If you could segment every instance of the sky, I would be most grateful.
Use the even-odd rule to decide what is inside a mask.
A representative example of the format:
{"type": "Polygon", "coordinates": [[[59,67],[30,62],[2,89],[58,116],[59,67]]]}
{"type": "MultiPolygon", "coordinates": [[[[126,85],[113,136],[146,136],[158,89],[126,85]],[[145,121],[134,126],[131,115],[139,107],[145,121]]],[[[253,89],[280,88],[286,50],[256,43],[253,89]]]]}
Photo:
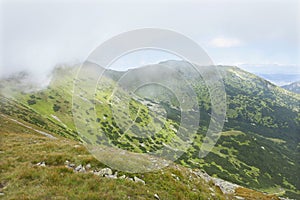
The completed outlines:
{"type": "MultiPolygon", "coordinates": [[[[134,0],[88,1],[32,1],[0,0],[0,77],[24,70],[31,72],[38,77],[42,77],[49,73],[56,66],[62,64],[72,64],[83,62],[96,47],[110,38],[123,32],[141,28],[158,28],[172,30],[183,34],[198,43],[207,53],[215,64],[236,65],[255,73],[288,74],[300,74],[300,0],[186,0],[162,0],[140,1],[134,0]]],[[[128,68],[140,64],[146,64],[174,58],[174,56],[163,53],[146,51],[119,59],[114,66],[118,68],[128,68]]]]}

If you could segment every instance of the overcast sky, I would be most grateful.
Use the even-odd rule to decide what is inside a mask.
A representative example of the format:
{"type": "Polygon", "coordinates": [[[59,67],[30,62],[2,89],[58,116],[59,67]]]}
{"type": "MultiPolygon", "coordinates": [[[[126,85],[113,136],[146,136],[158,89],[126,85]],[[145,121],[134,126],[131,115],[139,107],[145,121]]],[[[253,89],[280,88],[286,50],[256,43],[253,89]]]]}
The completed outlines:
{"type": "MultiPolygon", "coordinates": [[[[120,33],[135,29],[149,27],[170,29],[186,35],[201,45],[216,64],[223,64],[245,66],[251,69],[251,65],[255,65],[255,71],[264,71],[266,65],[274,66],[274,72],[299,73],[300,57],[300,39],[299,34],[300,2],[296,0],[223,0],[216,1],[212,0],[177,1],[175,0],[127,1],[27,1],[1,0],[0,19],[0,75],[12,73],[21,70],[28,70],[38,74],[48,73],[55,65],[63,63],[76,63],[84,61],[91,51],[104,41],[120,33]]],[[[138,55],[132,63],[128,59],[117,63],[128,68],[135,63],[147,64],[164,58],[155,53],[144,56],[138,55]]],[[[273,68],[268,68],[268,72],[272,72],[273,68]]]]}

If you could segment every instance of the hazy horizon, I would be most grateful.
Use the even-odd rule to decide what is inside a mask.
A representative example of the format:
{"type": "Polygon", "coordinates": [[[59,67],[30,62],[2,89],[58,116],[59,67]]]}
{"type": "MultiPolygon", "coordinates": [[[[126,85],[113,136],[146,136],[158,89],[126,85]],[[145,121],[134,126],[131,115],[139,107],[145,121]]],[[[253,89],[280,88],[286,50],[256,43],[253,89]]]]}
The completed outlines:
{"type": "MultiPolygon", "coordinates": [[[[55,66],[63,64],[70,65],[83,62],[97,46],[114,36],[127,31],[148,27],[161,28],[176,31],[192,39],[202,47],[216,65],[229,65],[238,66],[254,74],[300,74],[300,39],[299,34],[300,30],[299,19],[300,2],[296,0],[290,0],[282,2],[276,0],[252,1],[241,1],[231,0],[219,1],[215,0],[211,1],[205,0],[201,1],[191,0],[186,2],[180,1],[151,1],[140,2],[132,0],[124,2],[114,1],[73,1],[43,1],[43,3],[33,0],[25,2],[2,0],[0,5],[1,13],[0,41],[1,45],[0,52],[0,77],[20,71],[28,71],[36,77],[46,77],[55,66]]],[[[119,68],[126,68],[139,64],[150,64],[164,60],[175,59],[172,56],[160,53],[148,53],[119,59],[119,68]]]]}

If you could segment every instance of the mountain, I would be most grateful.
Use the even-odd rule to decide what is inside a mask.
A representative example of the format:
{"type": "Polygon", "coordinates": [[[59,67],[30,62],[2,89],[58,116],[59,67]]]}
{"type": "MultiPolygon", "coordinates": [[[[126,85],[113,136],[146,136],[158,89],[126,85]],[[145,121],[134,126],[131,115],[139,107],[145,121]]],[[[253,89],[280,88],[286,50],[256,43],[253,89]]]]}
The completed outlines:
{"type": "MultiPolygon", "coordinates": [[[[36,125],[10,115],[0,114],[0,127],[1,133],[0,148],[1,152],[0,171],[0,193],[1,199],[46,199],[50,198],[75,199],[126,199],[130,198],[135,199],[213,199],[239,199],[243,198],[248,199],[258,198],[268,200],[274,199],[279,200],[275,195],[269,195],[226,182],[216,178],[211,177],[203,171],[190,169],[179,165],[173,164],[168,167],[161,170],[149,173],[139,174],[135,174],[120,172],[108,168],[93,157],[80,142],[60,136],[36,125]],[[114,175],[102,175],[103,172],[108,173],[114,173],[114,175]]],[[[23,106],[15,102],[11,102],[16,106],[23,106]]],[[[30,116],[31,111],[28,111],[30,116]]]]}
{"type": "MultiPolygon", "coordinates": [[[[92,145],[116,146],[134,153],[152,153],[163,158],[167,155],[172,155],[176,163],[192,169],[202,169],[212,176],[217,177],[248,188],[295,198],[299,198],[300,192],[299,178],[297,175],[299,171],[299,125],[300,121],[299,108],[300,95],[289,92],[265,80],[236,67],[228,66],[216,66],[224,81],[227,109],[225,122],[221,136],[212,150],[206,157],[200,158],[199,153],[211,121],[212,107],[208,88],[203,78],[195,73],[189,63],[178,61],[168,61],[123,72],[118,72],[111,70],[106,71],[96,88],[92,88],[94,96],[90,95],[88,87],[79,87],[94,78],[94,73],[85,74],[80,78],[75,79],[77,67],[68,67],[54,69],[52,81],[47,88],[26,92],[22,92],[15,87],[15,82],[20,82],[19,79],[2,80],[0,85],[2,97],[1,106],[1,113],[16,119],[21,119],[42,129],[92,145]],[[193,104],[188,104],[192,109],[180,109],[180,102],[174,92],[184,97],[186,89],[194,93],[199,104],[199,109],[195,108],[193,104]],[[139,83],[146,80],[150,81],[153,76],[158,80],[164,80],[166,84],[172,85],[173,93],[169,88],[165,88],[158,84],[149,84],[142,88],[136,88],[133,95],[130,91],[139,83]],[[183,135],[176,134],[180,127],[182,121],[191,122],[200,115],[200,124],[183,127],[183,135]],[[184,137],[190,128],[196,128],[197,132],[184,137]],[[182,119],[182,114],[186,112],[191,114],[186,119],[182,119]],[[191,145],[186,148],[186,141],[191,145]],[[78,94],[72,99],[73,93],[78,94]],[[78,126],[81,131],[78,136],[78,126]],[[134,122],[133,126],[126,127],[134,122]],[[183,152],[178,154],[171,152],[183,152]],[[95,118],[92,111],[96,113],[95,118]]],[[[111,157],[105,152],[96,157],[104,163],[110,162],[111,157]]],[[[210,68],[205,68],[204,73],[210,74],[210,68]]],[[[122,168],[122,162],[117,168],[122,168]]],[[[87,63],[92,66],[96,64],[87,63]]]]}
{"type": "Polygon", "coordinates": [[[283,88],[292,92],[300,94],[300,81],[296,81],[298,82],[294,82],[290,84],[282,86],[282,88],[283,88]]]}

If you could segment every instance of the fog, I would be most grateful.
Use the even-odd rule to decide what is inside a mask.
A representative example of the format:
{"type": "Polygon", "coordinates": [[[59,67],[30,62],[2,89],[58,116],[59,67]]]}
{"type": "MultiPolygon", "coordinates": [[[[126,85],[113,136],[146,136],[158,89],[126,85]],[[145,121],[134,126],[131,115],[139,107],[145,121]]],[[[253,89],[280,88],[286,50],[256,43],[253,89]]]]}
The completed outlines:
{"type": "MultiPolygon", "coordinates": [[[[129,1],[46,1],[19,1],[1,0],[0,53],[0,77],[7,76],[20,71],[27,71],[41,80],[47,77],[54,67],[61,64],[66,64],[70,65],[82,62],[86,59],[91,51],[104,41],[120,33],[139,28],[152,27],[170,29],[181,33],[191,38],[203,47],[216,64],[247,66],[247,70],[252,71],[248,64],[256,64],[255,71],[263,71],[265,65],[272,65],[272,71],[295,73],[299,72],[299,7],[299,1],[295,0],[281,1],[274,0],[252,1],[239,1],[235,0],[213,1],[206,0],[202,1],[129,1]],[[286,65],[297,67],[291,68],[286,65]]],[[[163,60],[163,56],[155,54],[137,57],[130,61],[127,66],[125,62],[117,68],[122,69],[141,63],[147,64],[163,60]]]]}

